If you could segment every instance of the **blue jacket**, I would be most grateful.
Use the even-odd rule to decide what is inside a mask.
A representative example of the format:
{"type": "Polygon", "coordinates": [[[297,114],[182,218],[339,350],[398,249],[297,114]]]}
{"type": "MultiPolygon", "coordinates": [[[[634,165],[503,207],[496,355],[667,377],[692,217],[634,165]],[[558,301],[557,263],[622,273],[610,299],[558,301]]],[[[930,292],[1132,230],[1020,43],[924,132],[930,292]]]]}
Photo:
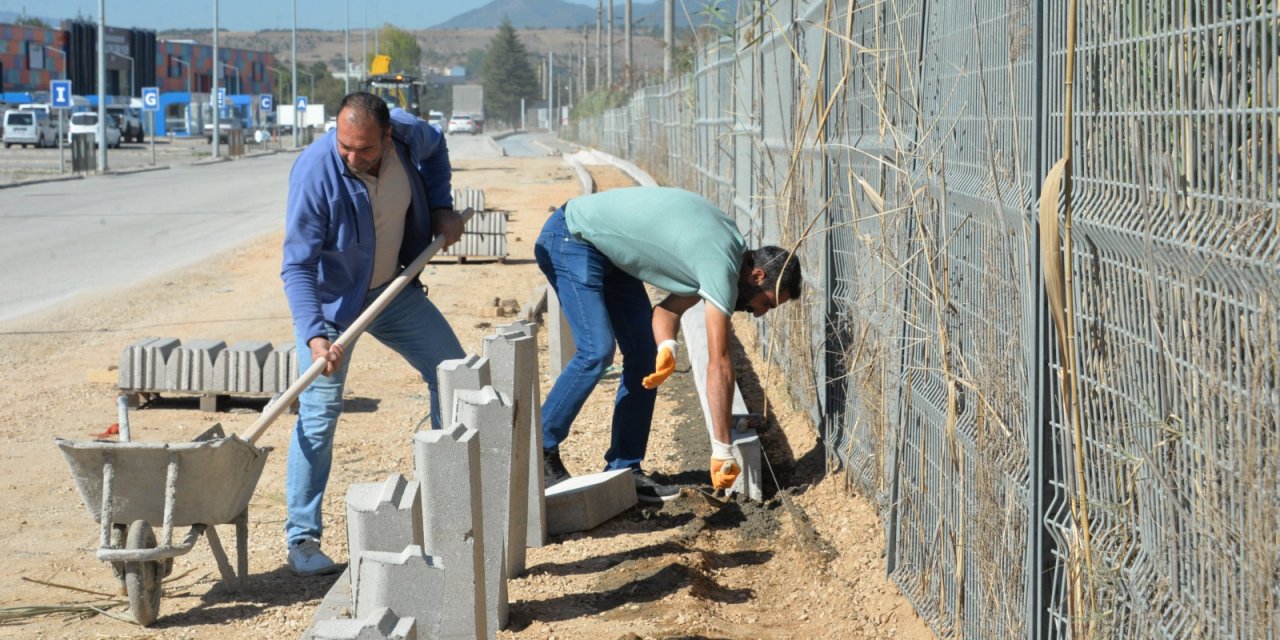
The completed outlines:
{"type": "MultiPolygon", "coordinates": [[[[290,176],[281,277],[297,334],[308,339],[326,335],[325,320],[344,330],[357,318],[369,288],[375,247],[375,234],[371,201],[364,183],[350,171],[337,151],[335,128],[305,149],[294,163],[290,176]]],[[[446,142],[439,130],[401,109],[391,111],[393,143],[410,179],[412,197],[399,256],[401,266],[411,263],[431,242],[431,210],[452,207],[451,169],[446,142]]]]}

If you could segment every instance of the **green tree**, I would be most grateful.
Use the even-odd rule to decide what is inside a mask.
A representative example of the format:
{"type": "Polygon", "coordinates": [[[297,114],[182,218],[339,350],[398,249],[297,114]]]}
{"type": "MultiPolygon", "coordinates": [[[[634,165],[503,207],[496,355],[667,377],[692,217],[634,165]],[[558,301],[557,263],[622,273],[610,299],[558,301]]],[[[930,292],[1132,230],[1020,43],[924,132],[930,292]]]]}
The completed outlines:
{"type": "Polygon", "coordinates": [[[369,58],[371,62],[377,54],[389,55],[391,59],[390,68],[391,73],[405,73],[416,76],[419,74],[419,66],[422,55],[422,51],[416,37],[413,33],[396,27],[388,23],[379,30],[378,39],[378,47],[382,50],[376,51],[371,47],[369,58]]]}
{"type": "Polygon", "coordinates": [[[521,100],[536,97],[538,90],[538,82],[529,61],[528,51],[517,35],[509,20],[505,16],[498,31],[490,41],[488,54],[484,60],[483,75],[486,113],[513,126],[519,125],[521,100]]]}

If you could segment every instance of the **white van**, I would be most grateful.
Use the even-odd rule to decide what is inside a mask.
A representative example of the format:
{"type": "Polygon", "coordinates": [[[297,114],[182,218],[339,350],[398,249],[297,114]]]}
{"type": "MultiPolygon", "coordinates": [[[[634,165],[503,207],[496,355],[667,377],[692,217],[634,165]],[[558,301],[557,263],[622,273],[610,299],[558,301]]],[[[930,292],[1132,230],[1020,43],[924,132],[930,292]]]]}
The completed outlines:
{"type": "Polygon", "coordinates": [[[4,128],[3,141],[5,148],[9,148],[16,144],[21,144],[24,148],[28,145],[39,147],[53,146],[57,141],[57,132],[46,111],[31,109],[17,109],[4,112],[4,128]]]}

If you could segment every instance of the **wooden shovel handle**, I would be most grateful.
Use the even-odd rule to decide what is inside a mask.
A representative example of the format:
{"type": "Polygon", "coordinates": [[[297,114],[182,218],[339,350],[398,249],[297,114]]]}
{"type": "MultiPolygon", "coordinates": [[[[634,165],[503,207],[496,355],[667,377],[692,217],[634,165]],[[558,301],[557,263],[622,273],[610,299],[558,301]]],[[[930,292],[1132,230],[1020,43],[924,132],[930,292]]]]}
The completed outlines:
{"type": "MultiPolygon", "coordinates": [[[[442,235],[432,241],[424,251],[387,285],[383,292],[362,312],[352,324],[334,343],[344,347],[353,342],[366,330],[368,326],[405,287],[408,283],[418,276],[429,260],[444,247],[444,239],[442,235]]],[[[284,392],[266,407],[261,415],[250,428],[244,439],[251,444],[256,442],[266,430],[322,372],[326,364],[325,360],[315,360],[307,370],[284,392]]],[[[464,226],[475,212],[470,207],[460,212],[464,226]]]]}

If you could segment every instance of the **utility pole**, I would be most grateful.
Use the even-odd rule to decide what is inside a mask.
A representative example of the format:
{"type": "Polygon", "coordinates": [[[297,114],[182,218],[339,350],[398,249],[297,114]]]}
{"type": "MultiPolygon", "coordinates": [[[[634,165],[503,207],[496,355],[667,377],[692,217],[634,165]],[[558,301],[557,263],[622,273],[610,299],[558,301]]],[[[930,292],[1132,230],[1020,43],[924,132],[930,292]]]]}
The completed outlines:
{"type": "Polygon", "coordinates": [[[297,0],[293,0],[292,5],[292,28],[291,51],[291,72],[292,94],[293,114],[294,112],[292,131],[293,145],[295,149],[299,146],[299,127],[301,119],[298,114],[297,69],[296,37],[297,25],[297,0]]]}
{"type": "Polygon", "coordinates": [[[555,109],[556,88],[554,81],[554,51],[548,51],[548,94],[549,130],[554,133],[558,122],[558,118],[555,109]]]}
{"type": "Polygon", "coordinates": [[[613,4],[613,0],[608,0],[607,19],[608,27],[607,25],[606,61],[607,71],[606,73],[608,85],[611,89],[614,84],[613,40],[614,41],[613,29],[614,25],[613,4]]]}
{"type": "Polygon", "coordinates": [[[605,54],[600,50],[600,22],[602,19],[601,15],[604,11],[603,0],[596,0],[596,75],[595,82],[592,87],[598,89],[600,88],[600,57],[605,54]]]}
{"type": "Polygon", "coordinates": [[[349,17],[349,8],[350,0],[345,1],[344,21],[344,94],[350,94],[350,68],[349,39],[350,22],[349,17]]]}
{"type": "Polygon", "coordinates": [[[632,14],[633,0],[625,0],[624,11],[625,71],[624,79],[628,91],[635,85],[634,76],[635,71],[633,61],[632,23],[633,19],[632,14]]]}
{"type": "Polygon", "coordinates": [[[580,50],[580,56],[581,70],[579,88],[579,96],[585,96],[587,91],[588,83],[587,63],[588,55],[588,42],[589,38],[588,29],[585,25],[582,32],[582,42],[580,50]]]}
{"type": "Polygon", "coordinates": [[[664,8],[664,45],[663,68],[663,81],[665,83],[670,81],[673,66],[674,26],[674,0],[663,0],[664,8]]]}

